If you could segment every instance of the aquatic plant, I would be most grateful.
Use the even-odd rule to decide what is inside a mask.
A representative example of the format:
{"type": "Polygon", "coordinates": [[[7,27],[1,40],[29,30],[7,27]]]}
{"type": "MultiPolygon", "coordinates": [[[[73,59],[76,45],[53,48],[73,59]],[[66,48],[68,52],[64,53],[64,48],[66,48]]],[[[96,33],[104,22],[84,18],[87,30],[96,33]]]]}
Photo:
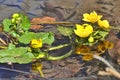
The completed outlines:
{"type": "MultiPolygon", "coordinates": [[[[106,38],[110,31],[111,27],[108,21],[106,20],[102,20],[103,15],[99,15],[94,11],[89,14],[90,13],[84,13],[83,16],[83,24],[68,22],[52,22],[36,23],[39,24],[57,24],[57,30],[64,36],[65,36],[69,37],[70,43],[66,44],[62,44],[57,46],[52,46],[55,40],[54,34],[51,32],[37,32],[37,33],[30,31],[31,25],[33,25],[28,18],[28,17],[20,13],[14,13],[10,19],[7,18],[3,20],[3,33],[10,37],[10,41],[7,43],[4,42],[4,40],[0,40],[5,44],[8,44],[6,45],[2,45],[0,48],[1,48],[0,53],[0,63],[10,63],[8,62],[15,63],[24,64],[37,61],[38,60],[42,61],[43,59],[46,60],[57,60],[66,58],[74,54],[79,55],[81,55],[83,60],[88,61],[89,61],[95,58],[98,59],[100,56],[102,54],[109,49],[110,49],[113,47],[113,43],[109,41],[106,40],[106,38]],[[69,52],[61,56],[51,56],[49,53],[49,51],[56,50],[58,50],[65,47],[69,47],[67,46],[71,46],[71,48],[69,52]],[[71,27],[67,27],[59,25],[61,24],[70,24],[74,25],[71,27]],[[45,45],[49,45],[51,47],[45,47],[45,45]]],[[[39,64],[34,63],[36,68],[40,73],[42,77],[44,76],[42,72],[42,67],[41,63],[39,64]]],[[[109,67],[114,69],[112,66],[107,63],[107,64],[109,67]]],[[[101,57],[100,60],[101,58],[104,63],[105,59],[104,61],[101,57]]]]}

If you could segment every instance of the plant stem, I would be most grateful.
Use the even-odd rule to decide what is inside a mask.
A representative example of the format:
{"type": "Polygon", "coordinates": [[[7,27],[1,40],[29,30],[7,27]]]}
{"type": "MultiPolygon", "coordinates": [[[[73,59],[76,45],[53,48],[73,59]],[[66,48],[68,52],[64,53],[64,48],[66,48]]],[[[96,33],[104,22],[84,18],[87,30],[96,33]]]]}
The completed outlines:
{"type": "Polygon", "coordinates": [[[114,67],[113,69],[113,66],[106,60],[102,57],[94,54],[93,56],[94,58],[99,60],[106,64],[108,67],[116,71],[114,67]]]}
{"type": "Polygon", "coordinates": [[[41,77],[44,77],[44,75],[42,71],[42,69],[38,69],[39,73],[41,77]]]}
{"type": "Polygon", "coordinates": [[[44,24],[75,24],[75,22],[40,22],[42,23],[38,22],[40,23],[31,23],[31,25],[35,25],[44,24]]]}
{"type": "Polygon", "coordinates": [[[0,46],[0,49],[6,49],[8,47],[4,46],[0,46]]]}
{"type": "Polygon", "coordinates": [[[61,48],[71,45],[69,44],[65,44],[61,45],[49,48],[50,49],[44,50],[47,51],[56,50],[61,48]]]}
{"type": "Polygon", "coordinates": [[[111,29],[118,30],[120,30],[120,27],[113,27],[112,25],[111,29]]]}
{"type": "MultiPolygon", "coordinates": [[[[37,59],[44,58],[42,59],[51,60],[58,60],[63,59],[71,55],[73,51],[74,50],[70,50],[69,52],[61,56],[53,56],[49,55],[46,53],[41,53],[35,58],[37,59]]],[[[65,45],[61,45],[47,49],[48,50],[44,50],[47,51],[55,50],[71,45],[69,44],[63,44],[65,45]]]]}
{"type": "Polygon", "coordinates": [[[47,60],[58,60],[63,59],[71,55],[73,51],[74,50],[70,50],[69,52],[61,56],[58,56],[56,57],[48,55],[47,60]]]}

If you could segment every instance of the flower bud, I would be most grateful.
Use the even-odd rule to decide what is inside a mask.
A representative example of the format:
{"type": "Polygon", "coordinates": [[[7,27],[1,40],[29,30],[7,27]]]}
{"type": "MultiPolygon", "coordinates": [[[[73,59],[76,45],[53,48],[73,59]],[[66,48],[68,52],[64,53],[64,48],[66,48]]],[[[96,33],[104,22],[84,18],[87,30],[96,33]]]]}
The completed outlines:
{"type": "Polygon", "coordinates": [[[91,35],[88,39],[89,42],[94,42],[94,39],[91,35]]]}
{"type": "Polygon", "coordinates": [[[12,18],[18,18],[20,15],[18,13],[14,13],[12,16],[12,18]]]}
{"type": "Polygon", "coordinates": [[[12,18],[11,22],[14,23],[15,23],[16,19],[15,21],[15,18],[12,18]]]}
{"type": "Polygon", "coordinates": [[[20,21],[22,19],[19,17],[18,16],[17,21],[20,21]]]}

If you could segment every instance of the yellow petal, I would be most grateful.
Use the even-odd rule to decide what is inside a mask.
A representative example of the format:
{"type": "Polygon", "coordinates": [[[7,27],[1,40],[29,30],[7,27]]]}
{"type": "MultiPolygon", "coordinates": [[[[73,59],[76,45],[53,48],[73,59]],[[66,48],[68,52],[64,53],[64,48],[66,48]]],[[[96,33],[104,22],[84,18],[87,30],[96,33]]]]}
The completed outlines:
{"type": "Polygon", "coordinates": [[[31,47],[34,48],[41,48],[42,46],[42,40],[40,38],[39,40],[33,39],[30,44],[31,47]]]}
{"type": "Polygon", "coordinates": [[[93,31],[93,27],[91,25],[87,24],[79,25],[77,23],[76,28],[74,31],[77,36],[82,37],[88,37],[93,31]]]}
{"type": "Polygon", "coordinates": [[[93,15],[97,16],[97,14],[94,10],[92,13],[91,11],[91,15],[93,15]]]}
{"type": "Polygon", "coordinates": [[[90,35],[93,31],[93,27],[91,25],[87,25],[85,28],[85,32],[89,32],[90,35]]]}
{"type": "Polygon", "coordinates": [[[106,29],[110,28],[109,22],[106,20],[100,20],[99,19],[98,24],[101,28],[106,29]]]}
{"type": "Polygon", "coordinates": [[[96,22],[102,18],[102,15],[99,15],[94,11],[89,14],[87,13],[83,14],[83,20],[82,18],[83,21],[95,23],[96,22]]]}
{"type": "Polygon", "coordinates": [[[88,20],[89,14],[88,13],[84,13],[83,16],[84,18],[81,20],[89,22],[89,18],[88,20]]]}

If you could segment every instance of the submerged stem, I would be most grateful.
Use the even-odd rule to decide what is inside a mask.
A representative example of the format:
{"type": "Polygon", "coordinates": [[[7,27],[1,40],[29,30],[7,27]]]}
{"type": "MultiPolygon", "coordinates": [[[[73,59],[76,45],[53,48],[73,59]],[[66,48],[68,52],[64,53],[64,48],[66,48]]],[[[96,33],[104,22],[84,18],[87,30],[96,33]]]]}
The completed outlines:
{"type": "MultiPolygon", "coordinates": [[[[69,52],[61,56],[52,56],[47,53],[40,53],[36,58],[36,59],[40,59],[43,58],[41,59],[52,60],[58,60],[63,59],[71,55],[73,51],[74,50],[70,50],[69,52]]],[[[54,47],[50,48],[44,51],[48,52],[47,51],[55,50],[71,45],[69,44],[63,44],[65,45],[61,45],[54,47]]]]}
{"type": "Polygon", "coordinates": [[[32,74],[29,72],[27,72],[19,70],[6,68],[0,67],[0,69],[12,71],[21,73],[26,74],[32,74]]]}
{"type": "Polygon", "coordinates": [[[113,69],[113,66],[106,60],[102,57],[97,55],[92,56],[96,59],[97,59],[103,62],[104,63],[110,68],[116,71],[114,67],[113,69]]]}
{"type": "Polygon", "coordinates": [[[71,44],[64,44],[62,45],[57,46],[53,47],[52,47],[44,51],[50,51],[59,49],[70,45],[71,44]]]}
{"type": "Polygon", "coordinates": [[[111,29],[118,30],[120,30],[120,27],[113,27],[112,25],[111,29]]]}
{"type": "Polygon", "coordinates": [[[73,50],[70,50],[69,52],[61,56],[58,56],[56,57],[48,55],[47,60],[58,60],[63,59],[70,56],[72,54],[73,50]]]}

